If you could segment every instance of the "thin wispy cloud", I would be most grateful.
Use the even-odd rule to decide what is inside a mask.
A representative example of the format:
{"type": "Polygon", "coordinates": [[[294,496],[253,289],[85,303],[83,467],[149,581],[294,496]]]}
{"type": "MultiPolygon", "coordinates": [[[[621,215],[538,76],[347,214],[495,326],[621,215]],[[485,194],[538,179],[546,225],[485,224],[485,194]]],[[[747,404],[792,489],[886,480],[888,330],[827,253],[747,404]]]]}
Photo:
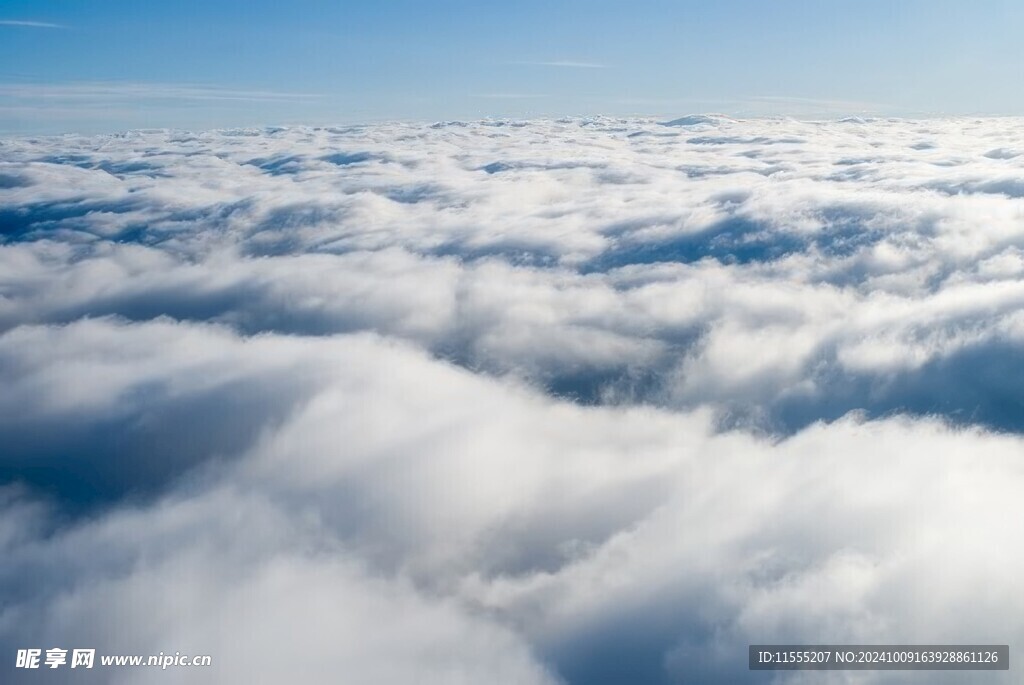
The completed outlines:
{"type": "Polygon", "coordinates": [[[880,103],[850,100],[819,98],[779,95],[755,95],[748,98],[747,103],[755,106],[772,105],[803,111],[840,112],[856,111],[865,112],[877,112],[889,110],[891,106],[880,103]]]}
{"type": "Polygon", "coordinates": [[[21,27],[39,28],[62,29],[67,28],[66,26],[54,23],[28,20],[0,20],[0,26],[21,27]]]}
{"type": "Polygon", "coordinates": [[[251,90],[205,85],[162,83],[68,83],[64,84],[14,83],[0,84],[0,97],[42,100],[115,100],[122,99],[145,100],[171,100],[272,101],[301,100],[319,98],[321,94],[265,90],[251,90]]]}
{"type": "Polygon", "coordinates": [[[533,66],[563,68],[590,69],[608,69],[608,65],[593,62],[569,60],[554,60],[550,61],[521,61],[511,62],[510,64],[522,66],[533,66]]]}
{"type": "Polygon", "coordinates": [[[507,92],[509,93],[499,92],[492,93],[481,93],[473,94],[472,97],[478,98],[506,100],[523,99],[534,99],[547,97],[547,95],[541,94],[507,92]]]}

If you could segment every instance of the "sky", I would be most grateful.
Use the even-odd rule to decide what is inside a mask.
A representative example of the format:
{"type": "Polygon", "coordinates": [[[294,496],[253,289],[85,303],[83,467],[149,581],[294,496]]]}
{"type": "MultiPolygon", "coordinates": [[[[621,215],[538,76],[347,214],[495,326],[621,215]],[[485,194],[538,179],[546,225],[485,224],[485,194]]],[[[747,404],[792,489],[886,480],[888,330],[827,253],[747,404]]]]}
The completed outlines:
{"type": "Polygon", "coordinates": [[[1024,78],[1024,51],[1018,38],[1024,26],[1024,5],[1013,0],[987,0],[972,3],[929,0],[838,2],[728,0],[721,2],[522,1],[513,3],[389,0],[378,2],[333,2],[306,0],[285,4],[263,0],[173,3],[67,0],[50,2],[4,0],[0,2],[0,133],[106,132],[132,128],[196,128],[283,124],[326,124],[375,121],[611,114],[665,116],[694,112],[822,118],[858,114],[913,116],[1024,114],[1024,93],[1014,86],[1024,78]]]}
{"type": "MultiPolygon", "coordinates": [[[[478,685],[805,685],[960,685],[962,672],[867,671],[814,678],[747,669],[749,644],[997,644],[1024,651],[1024,548],[1018,541],[1024,500],[1024,115],[1021,106],[1020,3],[856,2],[555,3],[316,3],[0,0],[0,684],[147,685],[268,682],[478,685]],[[104,655],[212,655],[213,667],[183,671],[102,667],[104,655]],[[26,650],[96,649],[96,669],[20,668],[17,653],[26,650]]],[[[985,675],[987,685],[1020,683],[1020,658],[1009,669],[985,675]]]]}

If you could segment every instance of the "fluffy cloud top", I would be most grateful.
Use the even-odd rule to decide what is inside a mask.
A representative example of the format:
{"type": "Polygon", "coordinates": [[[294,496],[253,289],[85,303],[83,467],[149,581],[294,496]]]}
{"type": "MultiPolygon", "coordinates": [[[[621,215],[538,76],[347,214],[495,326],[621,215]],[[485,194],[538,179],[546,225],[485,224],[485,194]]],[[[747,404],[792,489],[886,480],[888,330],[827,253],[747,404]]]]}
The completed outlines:
{"type": "MultiPolygon", "coordinates": [[[[1024,554],[1014,542],[1024,476],[1024,159],[1013,119],[795,121],[695,116],[667,122],[601,119],[129,134],[0,140],[0,506],[0,644],[6,654],[20,647],[87,646],[109,653],[210,653],[215,666],[188,672],[189,682],[335,682],[341,673],[356,682],[673,683],[745,680],[747,644],[758,642],[1024,643],[1019,582],[1024,554]]],[[[919,682],[909,673],[835,674],[834,682],[919,682]]],[[[95,682],[159,680],[165,673],[99,671],[95,682]]]]}

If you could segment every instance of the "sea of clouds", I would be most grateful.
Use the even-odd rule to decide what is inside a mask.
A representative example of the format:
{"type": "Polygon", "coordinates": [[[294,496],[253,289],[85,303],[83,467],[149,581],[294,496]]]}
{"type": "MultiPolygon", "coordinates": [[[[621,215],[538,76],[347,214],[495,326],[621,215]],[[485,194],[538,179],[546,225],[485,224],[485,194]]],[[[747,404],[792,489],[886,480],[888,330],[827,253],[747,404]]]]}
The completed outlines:
{"type": "MultiPolygon", "coordinates": [[[[890,672],[750,674],[745,653],[750,643],[1001,643],[1024,649],[1024,170],[1024,119],[791,121],[692,116],[670,122],[611,118],[167,132],[0,139],[0,668],[4,682],[36,682],[50,674],[12,669],[17,648],[96,648],[100,654],[210,653],[214,667],[181,671],[100,668],[72,673],[75,682],[566,684],[775,682],[880,683],[963,682],[962,675],[890,672]]],[[[1011,683],[1012,671],[986,675],[986,683],[1011,683]]]]}

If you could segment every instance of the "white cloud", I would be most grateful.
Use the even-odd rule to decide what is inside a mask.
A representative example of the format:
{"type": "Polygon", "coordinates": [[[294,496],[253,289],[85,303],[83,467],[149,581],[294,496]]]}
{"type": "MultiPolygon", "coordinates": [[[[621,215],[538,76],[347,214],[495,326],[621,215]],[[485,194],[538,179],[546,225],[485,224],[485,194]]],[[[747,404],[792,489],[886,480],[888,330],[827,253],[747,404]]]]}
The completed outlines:
{"type": "MultiPolygon", "coordinates": [[[[1024,559],[1011,542],[1020,513],[1024,339],[1024,157],[1016,155],[1018,120],[740,120],[702,114],[669,121],[601,118],[209,131],[142,131],[103,137],[16,138],[0,141],[0,475],[15,484],[0,490],[0,638],[5,650],[86,640],[114,653],[186,650],[213,655],[210,682],[298,676],[305,682],[336,682],[339,672],[365,682],[733,682],[746,676],[745,645],[754,642],[991,642],[1024,645],[1018,582],[1024,559]]],[[[905,682],[900,674],[860,673],[856,682],[905,682]]]]}
{"type": "MultiPolygon", "coordinates": [[[[707,416],[643,408],[578,407],[443,364],[409,347],[362,335],[297,341],[275,335],[246,340],[206,326],[94,322],[22,333],[22,356],[44,347],[47,334],[80,351],[53,371],[20,363],[30,379],[64,371],[72,384],[90,368],[94,378],[118,357],[164,371],[181,386],[142,408],[151,421],[169,422],[160,402],[194,398],[196,384],[222,386],[197,358],[195,372],[171,371],[179,354],[192,349],[225,375],[260,378],[280,368],[318,371],[295,400],[271,391],[287,418],[264,426],[259,440],[230,462],[213,462],[150,504],[124,506],[49,536],[7,541],[4,582],[30,578],[0,619],[4,642],[93,640],[104,649],[142,652],[175,650],[218,654],[213,680],[300,668],[308,681],[327,681],[338,668],[390,681],[418,671],[429,681],[463,682],[490,668],[500,680],[545,682],[550,668],[572,681],[588,682],[610,668],[666,683],[674,671],[704,681],[731,681],[746,669],[743,645],[768,639],[812,643],[825,633],[840,642],[1002,640],[1018,645],[1024,634],[1014,572],[1024,560],[1011,540],[1021,481],[1020,438],[949,429],[931,420],[820,423],[778,444],[737,433],[715,434],[707,416]]],[[[18,531],[50,526],[35,512],[8,503],[18,531]]],[[[98,389],[101,396],[139,397],[138,391],[98,389]]],[[[153,384],[142,371],[125,375],[144,388],[153,384]]],[[[96,424],[110,410],[97,402],[90,411],[96,424]]],[[[15,388],[14,400],[28,396],[38,382],[15,388]]]]}
{"type": "Polygon", "coordinates": [[[54,28],[58,29],[67,27],[63,25],[54,23],[28,20],[0,20],[0,26],[22,27],[37,28],[54,28]]]}

